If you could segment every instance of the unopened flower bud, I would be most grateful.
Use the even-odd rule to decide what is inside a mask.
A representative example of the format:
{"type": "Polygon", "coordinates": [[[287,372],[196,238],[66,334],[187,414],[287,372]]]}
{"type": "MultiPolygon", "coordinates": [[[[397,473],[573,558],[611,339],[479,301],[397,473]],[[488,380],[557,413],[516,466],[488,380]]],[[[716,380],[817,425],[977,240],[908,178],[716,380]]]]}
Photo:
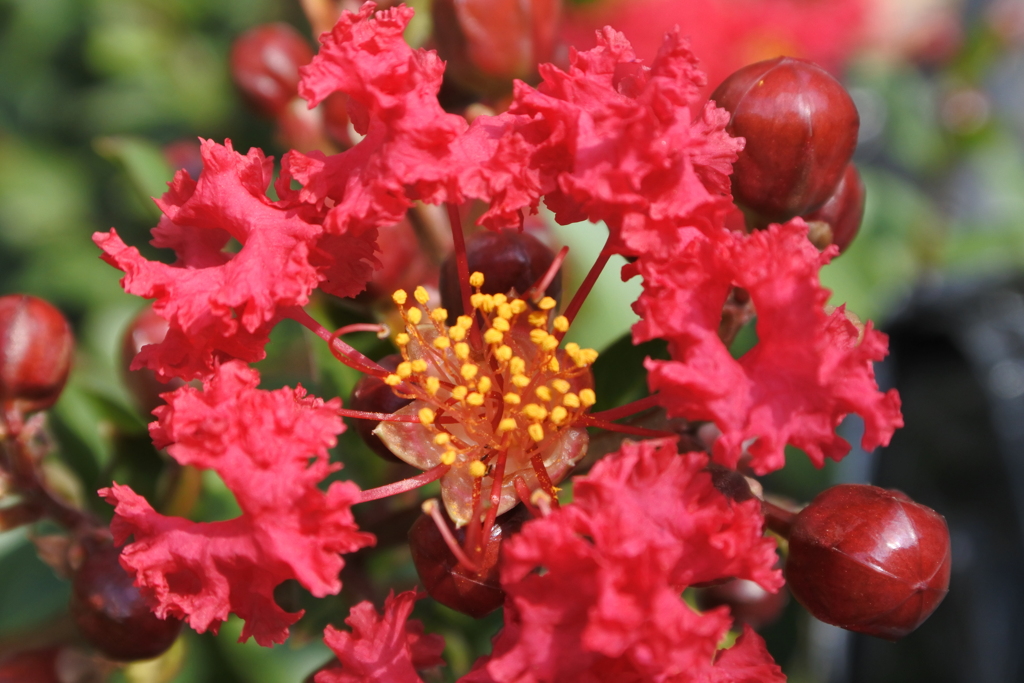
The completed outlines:
{"type": "Polygon", "coordinates": [[[26,295],[9,295],[0,298],[0,407],[5,412],[12,411],[25,413],[48,408],[56,402],[64,386],[70,369],[74,347],[74,341],[69,324],[60,311],[44,300],[26,295]]]}
{"type": "Polygon", "coordinates": [[[274,23],[255,27],[238,37],[233,43],[230,58],[230,67],[232,78],[246,100],[265,115],[275,118],[283,112],[288,104],[298,93],[299,67],[307,64],[314,58],[311,48],[299,32],[288,24],[274,23]]]}

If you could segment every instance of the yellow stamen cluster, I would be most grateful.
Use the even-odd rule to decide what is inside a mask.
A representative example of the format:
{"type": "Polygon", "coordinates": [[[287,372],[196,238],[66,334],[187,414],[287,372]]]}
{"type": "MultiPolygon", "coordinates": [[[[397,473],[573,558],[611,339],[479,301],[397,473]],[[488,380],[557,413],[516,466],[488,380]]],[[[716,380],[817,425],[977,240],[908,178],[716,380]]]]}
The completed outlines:
{"type": "Polygon", "coordinates": [[[432,442],[442,450],[441,463],[466,467],[470,477],[487,477],[494,453],[517,446],[526,456],[540,449],[562,429],[574,425],[596,401],[588,368],[597,359],[597,352],[571,344],[559,351],[561,337],[570,328],[567,317],[554,315],[557,303],[549,296],[532,305],[523,299],[481,293],[484,277],[479,271],[470,276],[472,315],[462,315],[449,327],[447,309],[429,307],[429,292],[418,286],[411,296],[402,289],[392,295],[406,324],[406,330],[393,338],[404,359],[384,381],[402,395],[422,400],[424,406],[417,413],[419,423],[434,435],[432,442]]]}

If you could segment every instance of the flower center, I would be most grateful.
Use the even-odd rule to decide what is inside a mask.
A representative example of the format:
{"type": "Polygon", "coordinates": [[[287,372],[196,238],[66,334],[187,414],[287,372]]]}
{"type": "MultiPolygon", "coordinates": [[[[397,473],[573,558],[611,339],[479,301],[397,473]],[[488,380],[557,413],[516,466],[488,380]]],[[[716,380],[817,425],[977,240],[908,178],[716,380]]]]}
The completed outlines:
{"type": "Polygon", "coordinates": [[[418,416],[418,423],[382,422],[375,432],[398,457],[424,470],[443,464],[452,467],[442,479],[442,497],[451,518],[460,526],[468,522],[491,490],[500,481],[499,515],[517,503],[516,478],[530,490],[544,489],[553,495],[554,487],[585,454],[588,441],[586,430],[577,424],[596,401],[590,368],[598,353],[571,343],[560,349],[560,337],[570,328],[566,317],[555,314],[556,300],[546,296],[534,305],[522,299],[481,293],[484,276],[478,272],[471,274],[473,315],[460,316],[453,326],[447,326],[448,312],[443,308],[430,308],[427,290],[419,286],[410,298],[403,289],[393,294],[407,328],[394,337],[404,359],[385,380],[400,396],[415,400],[397,413],[418,416]]]}

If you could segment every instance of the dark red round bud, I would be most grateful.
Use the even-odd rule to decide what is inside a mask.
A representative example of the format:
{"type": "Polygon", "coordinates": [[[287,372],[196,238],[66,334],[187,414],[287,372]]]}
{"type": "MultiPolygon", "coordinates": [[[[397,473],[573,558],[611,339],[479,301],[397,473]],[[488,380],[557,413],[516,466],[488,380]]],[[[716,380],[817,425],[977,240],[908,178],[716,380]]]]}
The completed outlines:
{"type": "MultiPolygon", "coordinates": [[[[348,408],[359,411],[383,413],[390,414],[409,404],[412,400],[397,396],[392,389],[377,377],[365,375],[356,384],[348,403],[348,408]]],[[[366,419],[357,419],[354,420],[355,430],[370,449],[384,459],[393,462],[401,462],[373,432],[380,422],[366,419]]],[[[398,354],[391,354],[378,360],[377,363],[392,373],[404,359],[398,354]]]]}
{"type": "Polygon", "coordinates": [[[152,306],[146,306],[130,323],[122,339],[121,355],[123,376],[126,386],[142,412],[147,416],[158,406],[164,403],[160,395],[174,390],[184,384],[183,380],[176,379],[166,382],[159,380],[154,372],[147,368],[130,370],[131,363],[144,346],[163,342],[169,327],[169,323],[152,310],[152,306]]]}
{"type": "Polygon", "coordinates": [[[557,43],[562,3],[558,0],[434,0],[431,5],[435,43],[439,54],[447,63],[445,75],[461,87],[481,94],[494,96],[511,91],[513,79],[531,80],[535,76],[538,64],[552,61],[557,43]]]}
{"type": "Polygon", "coordinates": [[[230,69],[233,80],[247,101],[262,113],[270,117],[277,117],[298,93],[299,67],[307,64],[313,59],[313,53],[308,43],[296,29],[285,23],[274,23],[256,27],[239,36],[233,43],[230,56],[230,69]]]}
{"type": "Polygon", "coordinates": [[[864,184],[854,164],[850,163],[831,197],[817,210],[804,216],[813,235],[818,224],[828,225],[830,241],[820,243],[812,239],[819,248],[824,248],[829,243],[837,245],[841,253],[846,250],[858,232],[863,217],[866,197],[864,184]]]}
{"type": "Polygon", "coordinates": [[[72,361],[74,341],[68,322],[59,310],[44,300],[26,295],[9,295],[0,298],[0,407],[3,411],[26,413],[48,408],[56,402],[66,382],[72,361]]]}
{"type": "MultiPolygon", "coordinates": [[[[512,230],[492,231],[486,230],[477,233],[467,239],[466,245],[469,273],[480,272],[485,276],[481,292],[488,294],[523,294],[546,273],[554,260],[554,252],[529,233],[512,230]]],[[[439,285],[441,304],[449,313],[449,325],[464,312],[462,302],[455,257],[452,253],[441,266],[439,285]]],[[[544,292],[558,301],[561,296],[561,269],[544,292]]]]}
{"type": "MultiPolygon", "coordinates": [[[[480,572],[473,572],[460,565],[446,543],[430,515],[422,514],[409,530],[409,541],[413,561],[425,589],[435,600],[452,609],[476,618],[485,616],[503,604],[505,595],[500,586],[498,561],[501,541],[517,532],[530,516],[524,505],[519,505],[496,519],[489,541],[484,541],[480,572]]],[[[444,516],[459,545],[465,544],[466,527],[456,530],[453,523],[444,516]]]]}
{"type": "Polygon", "coordinates": [[[786,56],[743,67],[727,78],[712,94],[711,99],[731,113],[728,133],[745,139],[745,146],[733,168],[732,191],[737,204],[754,213],[760,222],[781,222],[817,209],[830,197],[852,156],[857,140],[859,117],[852,99],[840,83],[823,69],[812,63],[786,56]]]}
{"type": "Polygon", "coordinates": [[[789,538],[789,553],[785,570],[789,587],[795,598],[820,620],[850,630],[890,640],[898,640],[915,630],[936,608],[947,593],[950,575],[950,537],[944,518],[929,508],[914,502],[901,493],[872,486],[847,484],[833,487],[821,493],[796,516],[789,538]]]}
{"type": "Polygon", "coordinates": [[[152,613],[146,601],[135,586],[132,578],[121,566],[118,559],[121,551],[110,544],[90,540],[83,542],[84,556],[72,579],[72,591],[70,603],[71,616],[84,638],[99,651],[109,658],[120,661],[130,661],[154,658],[170,648],[181,630],[182,622],[176,618],[160,619],[152,613]]]}
{"type": "Polygon", "coordinates": [[[0,657],[0,683],[62,683],[57,671],[57,663],[61,648],[47,648],[27,651],[22,651],[0,657]]]}
{"type": "Polygon", "coordinates": [[[721,584],[696,590],[696,601],[699,609],[706,610],[725,605],[730,608],[736,628],[745,624],[749,625],[756,630],[774,623],[781,615],[788,601],[788,591],[784,588],[773,594],[752,581],[744,579],[734,579],[721,584]]]}

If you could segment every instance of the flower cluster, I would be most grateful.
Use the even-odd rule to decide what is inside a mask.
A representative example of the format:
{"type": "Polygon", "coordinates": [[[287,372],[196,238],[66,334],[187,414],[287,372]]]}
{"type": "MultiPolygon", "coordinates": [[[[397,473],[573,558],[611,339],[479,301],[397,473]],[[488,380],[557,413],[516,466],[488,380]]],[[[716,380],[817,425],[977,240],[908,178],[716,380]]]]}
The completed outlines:
{"type": "MultiPolygon", "coordinates": [[[[776,591],[782,583],[757,501],[735,502],[713,487],[706,454],[679,454],[673,439],[628,444],[576,481],[574,503],[558,508],[554,487],[584,454],[594,395],[589,369],[596,353],[560,342],[583,299],[558,316],[553,299],[482,294],[483,275],[462,273],[467,314],[449,325],[447,310],[429,307],[426,291],[394,294],[408,328],[394,339],[404,358],[393,373],[379,367],[318,326],[302,309],[314,291],[352,297],[366,284],[376,263],[377,230],[401,220],[414,202],[456,205],[475,198],[488,205],[480,223],[491,228],[516,227],[544,201],[558,222],[603,221],[610,231],[598,267],[616,252],[635,259],[623,275],[644,278],[634,339],[666,338],[673,358],[648,362],[651,388],[668,414],[713,422],[721,432],[712,458],[731,467],[747,456],[758,474],[780,468],[786,443],[803,448],[817,465],[849,450],[833,430],[848,412],[866,419],[865,448],[885,443],[901,423],[898,396],[878,392],[870,365],[887,351],[884,336],[836,309],[828,313],[816,273],[834,252],[817,253],[799,219],[752,234],[730,231],[729,173],[743,142],[726,134],[727,113],[700,98],[706,82],[679,31],[669,33],[649,67],[639,60],[623,36],[606,27],[593,50],[572,53],[568,71],[542,64],[537,88],[518,82],[508,111],[468,121],[443,110],[437,101],[444,65],[433,52],[410,49],[401,36],[413,12],[404,6],[377,13],[370,2],[321,37],[321,53],[302,71],[301,94],[313,105],[340,91],[362,141],[337,155],[286,153],[270,200],[273,165],[258,149],[242,156],[228,143],[202,142],[203,173],[197,180],[180,171],[159,203],[164,214],[152,242],[178,255],[173,265],[148,261],[111,231],[94,237],[109,262],[124,271],[125,290],[150,299],[171,328],[163,342],[145,347],[133,365],[204,384],[168,393],[150,432],[177,462],[216,471],[239,500],[240,518],[206,525],[160,515],[127,487],[115,484],[100,493],[117,508],[112,530],[125,548],[121,560],[159,613],[184,617],[197,631],[216,628],[233,611],[261,645],[283,641],[297,617],[275,605],[273,588],[293,578],[318,596],[339,592],[342,555],[374,542],[353,523],[350,506],[373,497],[347,482],[318,486],[334,470],[327,453],[342,429],[340,402],[309,398],[301,388],[263,391],[249,363],[262,359],[269,332],[283,318],[295,319],[323,336],[339,358],[387,383],[412,402],[377,431],[394,452],[442,481],[448,514],[461,526],[494,517],[522,500],[538,515],[503,545],[499,576],[506,598],[505,623],[490,657],[478,662],[465,681],[782,681],[758,635],[747,631],[730,650],[717,650],[731,623],[726,609],[695,612],[680,596],[686,586],[727,577],[744,577],[776,591]],[[736,286],[748,291],[758,315],[759,345],[736,361],[718,335],[723,305],[736,286]],[[231,238],[242,246],[235,254],[223,249],[231,238]]],[[[437,664],[440,644],[408,619],[416,593],[389,597],[382,618],[366,602],[352,609],[352,635],[330,629],[325,637],[341,662],[317,681],[418,681],[416,669],[437,664]]]]}

